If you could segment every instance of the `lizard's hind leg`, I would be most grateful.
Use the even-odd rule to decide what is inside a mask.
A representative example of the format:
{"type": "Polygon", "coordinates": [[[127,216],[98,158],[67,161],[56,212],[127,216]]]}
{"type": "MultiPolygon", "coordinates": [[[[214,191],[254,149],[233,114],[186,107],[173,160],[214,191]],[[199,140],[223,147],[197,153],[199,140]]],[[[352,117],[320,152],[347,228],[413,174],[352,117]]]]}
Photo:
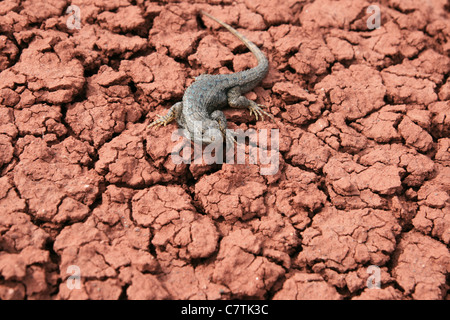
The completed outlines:
{"type": "Polygon", "coordinates": [[[262,109],[266,106],[259,104],[258,105],[255,101],[247,99],[246,97],[241,94],[239,87],[235,87],[230,89],[227,94],[229,106],[233,108],[248,108],[250,112],[250,115],[254,114],[257,121],[261,116],[261,120],[264,120],[264,114],[270,118],[274,121],[273,115],[269,113],[262,109]]]}
{"type": "Polygon", "coordinates": [[[179,118],[180,113],[181,115],[183,105],[181,101],[172,106],[169,110],[167,114],[164,116],[158,115],[159,118],[148,125],[148,128],[153,127],[153,126],[158,127],[162,125],[165,126],[172,121],[179,118]]]}

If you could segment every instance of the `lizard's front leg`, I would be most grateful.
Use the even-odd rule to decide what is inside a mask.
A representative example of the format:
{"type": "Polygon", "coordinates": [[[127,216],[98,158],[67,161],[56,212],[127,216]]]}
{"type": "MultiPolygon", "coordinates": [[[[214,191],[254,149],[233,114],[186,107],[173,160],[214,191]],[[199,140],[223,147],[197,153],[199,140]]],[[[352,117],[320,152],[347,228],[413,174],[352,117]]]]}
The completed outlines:
{"type": "Polygon", "coordinates": [[[270,118],[274,121],[274,116],[261,108],[266,106],[258,104],[254,101],[248,99],[242,95],[239,87],[235,87],[230,89],[227,94],[229,106],[233,108],[248,108],[250,111],[250,115],[254,113],[257,121],[259,115],[263,121],[264,119],[263,114],[270,118]]]}
{"type": "Polygon", "coordinates": [[[181,114],[183,106],[182,102],[180,101],[172,106],[169,110],[167,114],[164,116],[158,115],[159,118],[148,125],[148,128],[155,126],[158,127],[162,125],[165,126],[172,121],[179,118],[180,113],[181,114]]]}

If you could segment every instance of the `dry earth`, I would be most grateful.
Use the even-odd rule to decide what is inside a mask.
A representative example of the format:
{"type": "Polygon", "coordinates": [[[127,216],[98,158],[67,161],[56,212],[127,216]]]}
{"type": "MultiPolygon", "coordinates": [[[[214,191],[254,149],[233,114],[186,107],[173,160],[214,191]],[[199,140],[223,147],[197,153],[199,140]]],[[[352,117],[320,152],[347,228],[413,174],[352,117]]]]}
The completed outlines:
{"type": "Polygon", "coordinates": [[[232,0],[197,1],[87,0],[6,0],[0,2],[0,299],[221,299],[244,298],[269,299],[449,299],[450,269],[450,77],[450,2],[443,0],[385,0],[380,2],[381,28],[369,29],[368,1],[232,0]],[[218,25],[197,15],[200,8],[234,26],[264,50],[270,61],[270,74],[248,97],[268,106],[277,122],[257,121],[245,110],[226,110],[230,129],[279,129],[280,170],[275,175],[260,175],[261,164],[175,164],[170,155],[176,143],[170,139],[176,123],[156,130],[146,130],[147,124],[181,98],[188,85],[201,73],[230,73],[252,67],[255,59],[238,40],[218,25]],[[367,288],[368,267],[379,266],[381,289],[367,288]],[[80,7],[81,29],[69,28],[74,21],[66,11],[70,4],[80,7]],[[71,266],[80,268],[81,289],[69,289],[71,266]]]}

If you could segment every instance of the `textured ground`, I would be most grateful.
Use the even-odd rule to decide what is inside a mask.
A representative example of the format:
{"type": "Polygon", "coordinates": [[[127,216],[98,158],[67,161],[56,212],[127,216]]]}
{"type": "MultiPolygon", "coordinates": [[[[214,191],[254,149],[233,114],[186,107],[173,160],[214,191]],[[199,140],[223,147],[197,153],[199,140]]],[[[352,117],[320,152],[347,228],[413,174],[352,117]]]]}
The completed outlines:
{"type": "MultiPolygon", "coordinates": [[[[381,0],[381,29],[367,30],[369,1],[217,0],[204,4],[115,0],[72,0],[81,10],[81,30],[67,28],[69,0],[4,0],[0,2],[0,299],[221,299],[240,298],[279,299],[449,299],[450,269],[450,79],[450,4],[444,0],[381,0]],[[145,131],[148,123],[180,99],[187,86],[201,73],[228,73],[252,67],[255,61],[242,44],[214,23],[195,16],[200,7],[242,31],[268,55],[271,69],[263,84],[247,96],[270,107],[280,130],[280,169],[277,174],[262,176],[259,164],[175,165],[171,159],[173,124],[159,130],[145,131]],[[368,266],[380,266],[381,290],[367,288],[368,266]],[[66,286],[72,264],[81,271],[81,289],[70,289],[66,286]]],[[[244,110],[228,110],[229,128],[278,128],[273,122],[257,122],[244,110]]]]}

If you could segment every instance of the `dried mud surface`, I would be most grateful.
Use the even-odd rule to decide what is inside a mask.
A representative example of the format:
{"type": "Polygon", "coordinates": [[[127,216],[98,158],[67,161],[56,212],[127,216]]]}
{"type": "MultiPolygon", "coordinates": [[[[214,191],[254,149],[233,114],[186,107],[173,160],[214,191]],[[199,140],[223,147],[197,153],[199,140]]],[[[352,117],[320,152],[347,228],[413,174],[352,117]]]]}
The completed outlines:
{"type": "Polygon", "coordinates": [[[73,0],[81,11],[81,30],[67,28],[69,0],[4,0],[0,6],[0,299],[449,299],[450,252],[450,79],[450,4],[445,0],[381,0],[381,28],[370,31],[367,26],[369,1],[296,0],[182,1],[73,0]],[[280,170],[274,175],[260,175],[260,164],[174,164],[170,156],[175,144],[170,138],[177,125],[146,131],[147,124],[181,98],[186,87],[201,73],[230,73],[254,66],[254,58],[238,40],[210,20],[202,19],[195,13],[201,8],[234,26],[264,50],[270,61],[270,73],[248,97],[268,106],[277,122],[256,121],[245,110],[226,110],[230,129],[280,129],[280,170]],[[381,289],[369,289],[367,268],[372,265],[380,267],[381,289]],[[80,268],[81,289],[68,289],[72,267],[80,268]]]}

